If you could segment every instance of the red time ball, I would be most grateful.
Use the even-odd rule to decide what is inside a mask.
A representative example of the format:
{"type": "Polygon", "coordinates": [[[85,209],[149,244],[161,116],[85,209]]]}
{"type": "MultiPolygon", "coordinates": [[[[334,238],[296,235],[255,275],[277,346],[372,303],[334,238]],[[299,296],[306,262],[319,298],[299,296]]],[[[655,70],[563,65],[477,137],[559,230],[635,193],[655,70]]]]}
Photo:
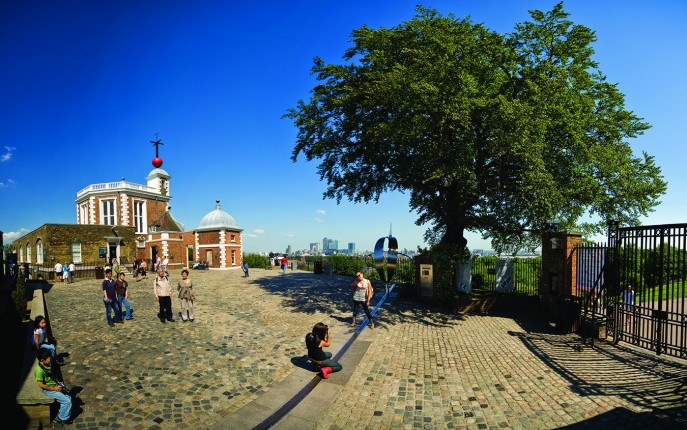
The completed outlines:
{"type": "Polygon", "coordinates": [[[162,158],[156,157],[152,159],[152,163],[155,168],[159,168],[162,166],[163,162],[162,158]]]}

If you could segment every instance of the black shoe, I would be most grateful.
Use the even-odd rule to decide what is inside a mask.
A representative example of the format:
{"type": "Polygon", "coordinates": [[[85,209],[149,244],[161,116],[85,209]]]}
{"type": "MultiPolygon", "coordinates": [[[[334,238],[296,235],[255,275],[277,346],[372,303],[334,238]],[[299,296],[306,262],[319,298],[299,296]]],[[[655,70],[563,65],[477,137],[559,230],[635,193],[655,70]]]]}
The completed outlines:
{"type": "Polygon", "coordinates": [[[194,322],[194,319],[189,319],[190,322],[194,322]]]}
{"type": "Polygon", "coordinates": [[[161,320],[160,319],[161,323],[166,323],[166,320],[162,319],[161,320]]]}
{"type": "Polygon", "coordinates": [[[114,323],[110,322],[107,324],[111,327],[114,327],[114,323]]]}
{"type": "Polygon", "coordinates": [[[176,322],[176,319],[175,321],[172,317],[172,319],[168,319],[167,321],[172,322],[176,322]]]}
{"type": "Polygon", "coordinates": [[[116,323],[124,323],[124,320],[117,320],[116,323]]]}

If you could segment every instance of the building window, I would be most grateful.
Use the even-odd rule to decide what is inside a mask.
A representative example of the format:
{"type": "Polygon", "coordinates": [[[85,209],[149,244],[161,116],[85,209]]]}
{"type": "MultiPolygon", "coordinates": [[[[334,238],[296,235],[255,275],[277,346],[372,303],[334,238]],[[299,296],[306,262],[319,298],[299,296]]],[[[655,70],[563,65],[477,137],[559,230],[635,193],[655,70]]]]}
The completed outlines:
{"type": "Polygon", "coordinates": [[[72,258],[71,258],[74,263],[82,263],[81,244],[80,242],[72,242],[71,245],[71,254],[72,258]]]}
{"type": "Polygon", "coordinates": [[[137,234],[143,234],[147,233],[146,225],[145,221],[146,217],[146,208],[145,201],[135,200],[133,204],[134,208],[134,221],[137,234]]]}
{"type": "Polygon", "coordinates": [[[137,240],[137,247],[140,248],[145,248],[145,238],[143,237],[138,237],[137,240]]]}
{"type": "Polygon", "coordinates": [[[88,224],[90,223],[89,216],[88,204],[87,202],[82,204],[79,207],[79,223],[82,224],[88,224]]]}
{"type": "Polygon", "coordinates": [[[231,252],[231,261],[232,265],[236,265],[236,252],[237,251],[233,250],[231,252]]]}
{"type": "Polygon", "coordinates": [[[44,263],[43,254],[43,247],[41,239],[38,239],[36,243],[36,260],[37,264],[42,264],[44,263]]]}
{"type": "Polygon", "coordinates": [[[236,242],[236,237],[233,233],[231,236],[230,234],[230,241],[232,242],[236,242]]]}
{"type": "Polygon", "coordinates": [[[27,243],[26,246],[27,258],[26,262],[31,263],[32,257],[31,247],[30,243],[27,243]]]}
{"type": "Polygon", "coordinates": [[[101,225],[116,225],[115,200],[113,199],[108,199],[106,200],[101,200],[101,225]]]}
{"type": "Polygon", "coordinates": [[[19,262],[24,262],[24,257],[23,246],[20,245],[19,248],[19,262]]]}

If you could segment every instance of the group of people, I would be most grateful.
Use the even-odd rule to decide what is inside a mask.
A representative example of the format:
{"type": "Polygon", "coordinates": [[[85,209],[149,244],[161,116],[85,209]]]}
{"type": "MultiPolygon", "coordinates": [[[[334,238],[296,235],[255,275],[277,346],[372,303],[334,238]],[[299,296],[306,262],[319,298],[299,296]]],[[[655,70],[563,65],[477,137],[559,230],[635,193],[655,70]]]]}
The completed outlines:
{"type": "MultiPolygon", "coordinates": [[[[159,305],[159,310],[158,317],[162,323],[171,322],[175,322],[173,317],[171,296],[172,290],[168,274],[161,268],[159,268],[153,284],[153,290],[155,295],[155,299],[159,305]]],[[[195,318],[194,309],[195,296],[193,292],[193,286],[192,282],[189,278],[189,272],[186,268],[181,271],[181,280],[179,280],[176,287],[178,297],[181,303],[181,318],[183,322],[193,322],[195,318]]]]}
{"type": "Polygon", "coordinates": [[[57,262],[54,267],[55,275],[55,281],[63,283],[73,283],[75,275],[75,266],[74,262],[64,264],[57,262]]]}
{"type": "Polygon", "coordinates": [[[130,303],[128,299],[128,283],[125,279],[126,273],[118,270],[116,282],[113,278],[112,269],[105,269],[105,278],[102,284],[103,301],[106,311],[106,318],[108,325],[113,326],[117,323],[123,323],[125,318],[129,321],[133,319],[130,303]]]}
{"type": "Polygon", "coordinates": [[[38,363],[34,369],[34,376],[39,387],[46,396],[55,399],[60,404],[58,414],[53,423],[53,428],[61,428],[66,424],[70,424],[71,420],[72,398],[63,381],[54,375],[52,367],[53,362],[58,365],[64,364],[56,352],[56,341],[49,336],[47,325],[47,321],[44,316],[40,315],[34,319],[34,329],[32,343],[37,349],[37,353],[38,363]]]}
{"type": "Polygon", "coordinates": [[[207,261],[202,262],[198,261],[195,261],[192,267],[193,270],[207,270],[209,267],[209,265],[207,261]]]}
{"type": "MultiPolygon", "coordinates": [[[[64,364],[57,356],[55,341],[51,341],[47,331],[47,320],[42,316],[38,316],[34,322],[35,328],[33,342],[37,349],[38,363],[34,372],[37,383],[45,395],[58,401],[61,407],[54,421],[55,428],[71,423],[72,398],[69,391],[61,380],[55,376],[51,366],[53,362],[59,365],[64,364]]],[[[116,282],[112,277],[112,269],[108,268],[105,272],[105,279],[102,284],[103,300],[105,305],[107,322],[111,326],[133,318],[128,297],[128,284],[125,278],[127,274],[119,270],[116,282]]],[[[319,321],[305,337],[308,359],[318,367],[322,378],[327,379],[330,374],[342,370],[342,365],[332,357],[332,353],[322,349],[332,345],[332,334],[328,325],[319,321]]],[[[361,307],[370,322],[370,327],[374,329],[374,319],[369,310],[370,301],[374,293],[372,282],[364,277],[363,272],[356,272],[356,279],[351,283],[353,306],[352,326],[356,326],[358,313],[361,307]]],[[[153,291],[159,306],[158,317],[162,323],[174,322],[171,297],[172,289],[168,273],[159,265],[153,284],[153,291]]],[[[194,321],[194,306],[195,297],[188,269],[182,269],[181,278],[177,283],[177,295],[181,302],[181,321],[194,321]]],[[[243,264],[244,276],[248,277],[248,264],[243,264]]]]}

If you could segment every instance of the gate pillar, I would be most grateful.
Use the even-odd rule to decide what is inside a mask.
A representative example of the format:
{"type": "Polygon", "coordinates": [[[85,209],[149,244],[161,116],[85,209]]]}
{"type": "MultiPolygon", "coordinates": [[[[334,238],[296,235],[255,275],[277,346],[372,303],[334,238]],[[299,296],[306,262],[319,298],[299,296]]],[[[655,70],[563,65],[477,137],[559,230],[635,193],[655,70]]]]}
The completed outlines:
{"type": "Polygon", "coordinates": [[[576,283],[577,255],[574,249],[583,242],[581,233],[571,232],[545,232],[542,236],[542,268],[539,293],[544,310],[555,323],[558,330],[564,333],[573,332],[577,330],[580,320],[581,300],[577,293],[576,283]]]}

